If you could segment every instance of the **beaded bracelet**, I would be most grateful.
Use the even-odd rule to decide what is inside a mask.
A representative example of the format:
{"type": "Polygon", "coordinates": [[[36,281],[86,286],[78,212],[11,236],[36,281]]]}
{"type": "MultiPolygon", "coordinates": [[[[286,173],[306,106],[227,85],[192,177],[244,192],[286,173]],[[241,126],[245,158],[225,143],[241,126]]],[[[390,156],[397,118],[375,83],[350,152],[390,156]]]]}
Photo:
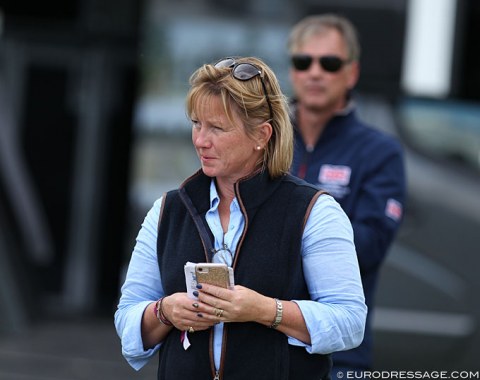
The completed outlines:
{"type": "Polygon", "coordinates": [[[164,297],[161,297],[160,299],[156,301],[154,308],[154,312],[156,317],[160,322],[160,323],[164,324],[168,326],[172,326],[173,325],[165,316],[162,310],[162,304],[164,297]]]}

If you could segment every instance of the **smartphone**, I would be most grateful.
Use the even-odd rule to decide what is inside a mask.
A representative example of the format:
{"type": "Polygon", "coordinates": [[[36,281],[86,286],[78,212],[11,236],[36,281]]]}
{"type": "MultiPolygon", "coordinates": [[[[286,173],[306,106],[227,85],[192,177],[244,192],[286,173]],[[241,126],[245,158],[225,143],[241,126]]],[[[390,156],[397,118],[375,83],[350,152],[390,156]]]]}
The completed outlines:
{"type": "Polygon", "coordinates": [[[226,264],[214,263],[199,263],[201,264],[196,264],[195,269],[196,279],[197,283],[205,283],[214,285],[226,288],[229,288],[230,282],[230,277],[229,270],[226,264]]]}

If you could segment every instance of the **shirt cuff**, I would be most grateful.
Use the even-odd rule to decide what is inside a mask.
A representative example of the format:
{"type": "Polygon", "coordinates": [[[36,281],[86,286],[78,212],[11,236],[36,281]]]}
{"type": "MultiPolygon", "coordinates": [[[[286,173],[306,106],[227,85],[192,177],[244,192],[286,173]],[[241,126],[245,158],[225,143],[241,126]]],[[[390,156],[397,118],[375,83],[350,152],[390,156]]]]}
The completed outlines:
{"type": "Polygon", "coordinates": [[[149,360],[158,350],[161,345],[161,343],[150,349],[144,350],[141,332],[141,326],[143,314],[146,308],[152,301],[145,301],[133,306],[128,311],[128,321],[125,325],[121,335],[122,349],[122,353],[125,358],[132,368],[138,371],[147,364],[149,360]]]}
{"type": "Polygon", "coordinates": [[[289,337],[289,343],[298,346],[303,346],[308,353],[323,354],[327,354],[345,349],[342,339],[338,339],[341,335],[339,328],[329,322],[331,321],[330,314],[327,310],[320,310],[326,307],[325,306],[315,301],[310,301],[301,300],[297,301],[292,301],[297,304],[301,311],[310,335],[311,342],[310,346],[294,338],[289,337]]]}

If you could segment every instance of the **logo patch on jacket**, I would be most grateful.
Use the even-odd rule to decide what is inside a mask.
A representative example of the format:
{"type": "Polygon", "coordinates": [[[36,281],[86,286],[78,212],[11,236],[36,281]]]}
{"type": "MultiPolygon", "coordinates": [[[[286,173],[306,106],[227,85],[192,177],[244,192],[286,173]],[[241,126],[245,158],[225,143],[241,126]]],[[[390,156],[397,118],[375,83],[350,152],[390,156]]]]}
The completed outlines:
{"type": "Polygon", "coordinates": [[[325,164],[321,166],[319,173],[318,180],[320,187],[328,192],[335,198],[338,200],[343,198],[350,192],[350,188],[348,186],[350,182],[351,172],[351,168],[347,166],[341,165],[335,165],[325,164]]]}
{"type": "Polygon", "coordinates": [[[403,212],[403,208],[401,203],[394,199],[391,198],[387,200],[387,202],[385,212],[386,216],[390,217],[392,219],[397,222],[401,219],[403,212]]]}
{"type": "Polygon", "coordinates": [[[332,165],[326,164],[321,166],[318,179],[320,183],[326,184],[339,185],[345,186],[349,184],[350,180],[351,172],[351,168],[347,166],[339,165],[332,165]]]}

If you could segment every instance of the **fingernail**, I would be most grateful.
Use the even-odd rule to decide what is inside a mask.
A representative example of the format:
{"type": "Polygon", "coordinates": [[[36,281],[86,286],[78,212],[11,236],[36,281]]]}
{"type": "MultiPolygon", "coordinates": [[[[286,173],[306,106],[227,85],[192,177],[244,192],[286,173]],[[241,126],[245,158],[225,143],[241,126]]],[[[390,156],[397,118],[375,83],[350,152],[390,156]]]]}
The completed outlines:
{"type": "Polygon", "coordinates": [[[200,313],[197,313],[197,316],[201,318],[204,316],[200,313]]]}
{"type": "Polygon", "coordinates": [[[198,291],[193,291],[193,295],[196,297],[198,297],[199,294],[198,291]]]}
{"type": "Polygon", "coordinates": [[[196,287],[198,289],[202,289],[202,285],[201,284],[197,284],[196,287]]]}

